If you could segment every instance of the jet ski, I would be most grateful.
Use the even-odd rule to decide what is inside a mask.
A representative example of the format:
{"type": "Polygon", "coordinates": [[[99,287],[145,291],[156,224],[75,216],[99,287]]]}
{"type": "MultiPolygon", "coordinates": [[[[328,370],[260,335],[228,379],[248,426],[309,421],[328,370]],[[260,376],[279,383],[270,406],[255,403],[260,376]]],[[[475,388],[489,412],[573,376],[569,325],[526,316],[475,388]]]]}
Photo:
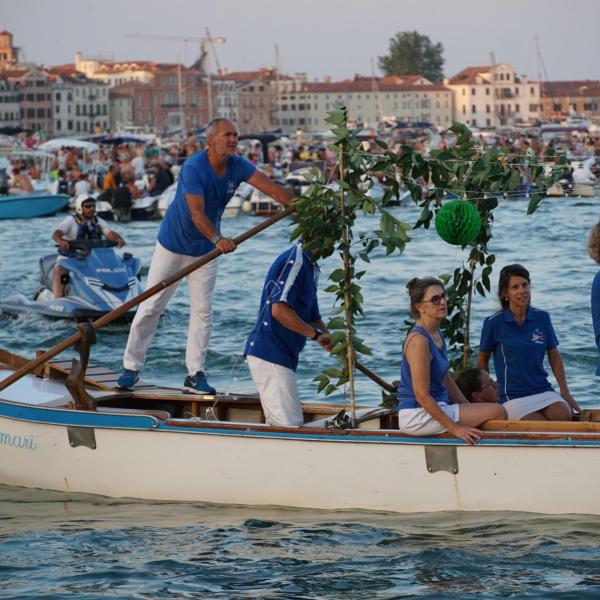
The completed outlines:
{"type": "MultiPolygon", "coordinates": [[[[36,313],[52,319],[73,319],[77,321],[87,321],[94,320],[111,311],[143,292],[140,280],[141,260],[126,252],[120,257],[115,250],[116,242],[106,239],[70,240],[69,256],[60,262],[60,266],[65,272],[62,281],[65,287],[65,297],[54,299],[52,291],[53,275],[58,253],[41,257],[39,261],[41,286],[31,299],[21,294],[10,296],[0,302],[0,309],[3,314],[14,316],[24,313],[36,313]]],[[[120,321],[130,321],[135,314],[136,306],[124,314],[120,321]]]]}

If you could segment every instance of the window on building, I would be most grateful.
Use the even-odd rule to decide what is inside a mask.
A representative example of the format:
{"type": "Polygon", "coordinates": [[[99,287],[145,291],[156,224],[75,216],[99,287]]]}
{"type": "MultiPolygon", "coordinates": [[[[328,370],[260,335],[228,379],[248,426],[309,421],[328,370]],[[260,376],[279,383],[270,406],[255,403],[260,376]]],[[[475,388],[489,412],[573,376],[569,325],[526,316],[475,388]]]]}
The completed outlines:
{"type": "Polygon", "coordinates": [[[466,114],[466,107],[464,104],[462,107],[462,114],[466,114]]]}
{"type": "MultiPolygon", "coordinates": [[[[60,92],[56,92],[56,99],[59,103],[61,100],[61,94],[60,92]]],[[[59,128],[60,130],[60,127],[59,128]]]]}
{"type": "Polygon", "coordinates": [[[491,111],[491,107],[488,103],[488,105],[486,105],[486,113],[490,113],[491,111]]]}
{"type": "Polygon", "coordinates": [[[516,87],[514,89],[515,96],[518,96],[519,94],[519,89],[520,88],[516,87]]]}
{"type": "Polygon", "coordinates": [[[486,87],[486,95],[490,95],[490,88],[488,87],[486,87]]]}
{"type": "Polygon", "coordinates": [[[562,110],[562,105],[559,103],[554,103],[553,106],[553,111],[556,112],[561,112],[562,110]]]}
{"type": "Polygon", "coordinates": [[[529,111],[532,112],[537,112],[538,108],[538,105],[536,104],[530,104],[529,107],[529,111]]]}
{"type": "Polygon", "coordinates": [[[486,119],[486,125],[487,127],[491,127],[491,119],[487,118],[489,119],[486,119]]]}
{"type": "Polygon", "coordinates": [[[46,113],[45,109],[41,108],[38,108],[37,111],[37,118],[42,119],[44,119],[46,115],[46,113]]]}
{"type": "Polygon", "coordinates": [[[60,119],[56,121],[56,128],[59,132],[62,128],[62,124],[60,119]]]}
{"type": "Polygon", "coordinates": [[[474,95],[476,95],[476,88],[472,88],[471,90],[471,94],[474,95]]]}
{"type": "Polygon", "coordinates": [[[516,113],[520,113],[520,106],[519,104],[515,104],[515,111],[516,113]]]}
{"type": "Polygon", "coordinates": [[[473,113],[474,115],[477,111],[476,109],[476,105],[472,105],[471,108],[472,115],[473,113]]]}

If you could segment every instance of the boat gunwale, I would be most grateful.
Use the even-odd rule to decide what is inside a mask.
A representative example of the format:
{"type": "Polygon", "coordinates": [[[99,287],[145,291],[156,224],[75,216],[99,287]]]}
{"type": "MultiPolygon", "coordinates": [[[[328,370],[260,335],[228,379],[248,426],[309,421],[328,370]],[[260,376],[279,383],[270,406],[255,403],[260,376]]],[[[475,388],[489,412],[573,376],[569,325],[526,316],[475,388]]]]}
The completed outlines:
{"type": "MultiPolygon", "coordinates": [[[[119,408],[113,407],[111,412],[78,410],[68,408],[36,406],[0,399],[0,418],[51,426],[140,431],[159,431],[163,433],[185,433],[205,435],[217,435],[273,439],[280,438],[291,440],[363,443],[378,443],[408,445],[435,445],[470,446],[465,442],[447,433],[429,437],[414,437],[392,429],[349,429],[298,427],[278,427],[260,423],[230,422],[216,420],[186,419],[172,419],[162,420],[153,415],[150,409],[147,414],[128,414],[125,408],[121,414],[119,408]],[[63,419],[43,419],[43,413],[75,417],[63,419]],[[20,414],[4,410],[8,405],[29,414],[20,414]]],[[[566,447],[600,447],[600,432],[554,432],[482,431],[482,437],[476,446],[543,446],[566,447]]]]}

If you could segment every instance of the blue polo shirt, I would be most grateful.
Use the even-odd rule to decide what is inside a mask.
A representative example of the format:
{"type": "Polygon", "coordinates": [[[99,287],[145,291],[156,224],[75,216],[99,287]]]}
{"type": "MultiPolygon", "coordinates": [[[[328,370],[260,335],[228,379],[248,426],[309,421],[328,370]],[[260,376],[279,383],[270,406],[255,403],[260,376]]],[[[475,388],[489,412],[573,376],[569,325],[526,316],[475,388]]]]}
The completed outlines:
{"type": "Polygon", "coordinates": [[[214,249],[214,244],[200,233],[192,221],[190,212],[184,194],[202,196],[204,200],[204,212],[219,232],[221,217],[226,205],[232,197],[240,183],[249,179],[257,168],[244,158],[236,156],[229,157],[223,178],[217,175],[210,164],[206,150],[194,154],[185,161],[180,173],[175,197],[167,211],[159,229],[158,240],[163,247],[172,252],[192,256],[201,256],[214,249]]]}
{"type": "Polygon", "coordinates": [[[495,372],[500,388],[500,402],[553,390],[543,366],[546,351],[558,347],[558,342],[548,312],[529,306],[525,320],[521,326],[515,320],[510,310],[506,308],[488,317],[484,321],[481,336],[480,351],[493,354],[495,372]]]}
{"type": "Polygon", "coordinates": [[[271,305],[280,302],[285,302],[293,308],[302,320],[308,323],[321,320],[317,297],[317,287],[320,270],[310,254],[303,251],[301,243],[297,243],[277,258],[270,267],[265,282],[261,298],[258,319],[246,343],[244,355],[251,355],[296,371],[300,353],[304,347],[307,338],[286,328],[272,316],[271,305]]]}
{"type": "MultiPolygon", "coordinates": [[[[592,318],[596,344],[599,353],[600,351],[600,270],[595,276],[592,284],[591,301],[592,318]]],[[[600,359],[597,365],[595,374],[600,377],[600,359]]]]}

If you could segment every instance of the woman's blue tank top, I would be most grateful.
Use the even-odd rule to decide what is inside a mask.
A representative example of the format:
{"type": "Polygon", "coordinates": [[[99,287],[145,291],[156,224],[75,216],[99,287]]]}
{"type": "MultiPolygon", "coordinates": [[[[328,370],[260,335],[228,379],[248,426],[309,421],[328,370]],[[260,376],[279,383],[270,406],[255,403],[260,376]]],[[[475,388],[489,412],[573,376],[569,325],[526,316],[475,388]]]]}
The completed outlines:
{"type": "MultiPolygon", "coordinates": [[[[436,345],[432,337],[427,330],[420,326],[415,325],[409,333],[417,332],[427,338],[431,355],[430,370],[430,386],[429,391],[431,396],[439,403],[444,402],[448,403],[448,391],[444,381],[445,376],[448,370],[447,350],[445,341],[442,336],[443,345],[441,349],[436,345]]],[[[421,406],[417,401],[414,393],[409,363],[405,356],[403,347],[403,359],[401,367],[401,379],[397,395],[399,402],[399,409],[417,408],[421,406]]]]}

